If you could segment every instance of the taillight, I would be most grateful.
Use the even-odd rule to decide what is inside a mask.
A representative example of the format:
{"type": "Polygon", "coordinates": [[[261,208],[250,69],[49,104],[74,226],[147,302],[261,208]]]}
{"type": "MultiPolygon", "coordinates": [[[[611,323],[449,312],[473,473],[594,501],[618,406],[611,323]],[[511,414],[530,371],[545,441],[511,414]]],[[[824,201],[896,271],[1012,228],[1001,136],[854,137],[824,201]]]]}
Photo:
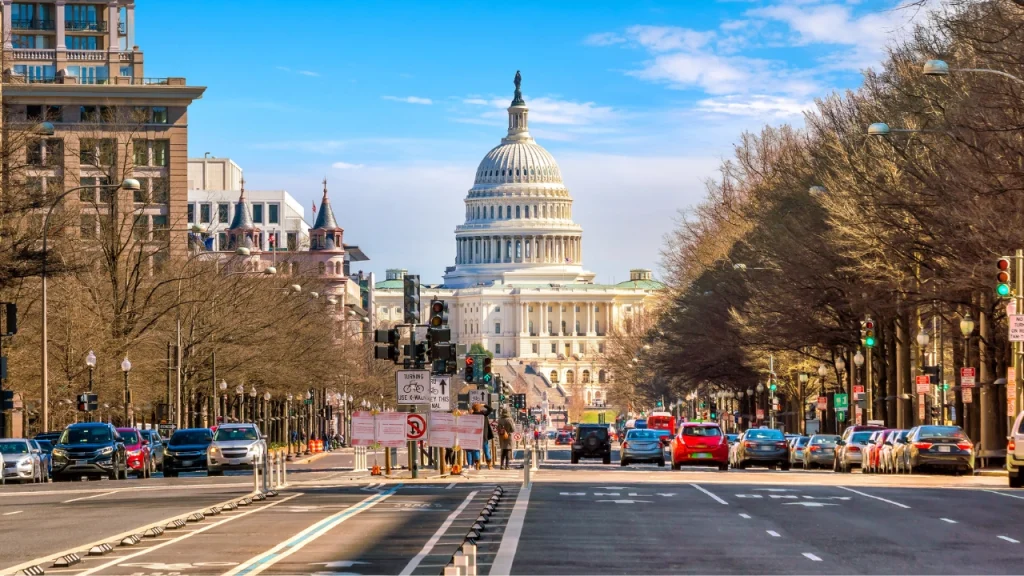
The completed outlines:
{"type": "Polygon", "coordinates": [[[914,446],[920,450],[927,450],[931,448],[932,444],[933,443],[925,442],[916,442],[915,441],[914,446]]]}
{"type": "Polygon", "coordinates": [[[968,442],[959,442],[958,444],[957,442],[957,447],[961,450],[971,450],[973,447],[972,443],[968,442]]]}
{"type": "Polygon", "coordinates": [[[747,441],[744,442],[744,447],[748,448],[752,448],[755,447],[755,443],[747,441]]]}
{"type": "Polygon", "coordinates": [[[812,446],[808,449],[812,452],[816,452],[820,450],[820,447],[818,446],[812,446]]]}
{"type": "Polygon", "coordinates": [[[629,446],[628,442],[623,442],[622,444],[622,448],[628,448],[629,446]]]}
{"type": "Polygon", "coordinates": [[[848,451],[853,452],[859,452],[862,450],[857,446],[852,445],[848,447],[848,451]]]}
{"type": "Polygon", "coordinates": [[[1014,451],[1016,447],[1015,444],[1015,438],[1011,437],[1008,442],[1007,449],[1010,451],[1014,451]]]}
{"type": "Polygon", "coordinates": [[[775,445],[778,448],[784,448],[788,445],[784,442],[776,442],[775,445]]]}

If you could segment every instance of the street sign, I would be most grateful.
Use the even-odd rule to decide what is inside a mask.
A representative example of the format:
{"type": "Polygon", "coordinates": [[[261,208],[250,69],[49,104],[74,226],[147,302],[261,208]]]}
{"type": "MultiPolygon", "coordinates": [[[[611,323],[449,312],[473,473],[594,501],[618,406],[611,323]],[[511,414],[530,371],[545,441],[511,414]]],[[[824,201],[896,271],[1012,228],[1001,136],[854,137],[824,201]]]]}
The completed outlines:
{"type": "Polygon", "coordinates": [[[862,385],[853,385],[853,390],[854,400],[861,400],[863,397],[866,388],[862,385]]]}
{"type": "Polygon", "coordinates": [[[759,407],[756,411],[756,417],[759,421],[764,419],[764,410],[760,408],[759,407]]]}
{"type": "Polygon", "coordinates": [[[356,411],[351,414],[351,436],[350,441],[353,446],[370,446],[374,444],[375,440],[375,428],[374,417],[372,413],[368,411],[356,411]]]}
{"type": "Polygon", "coordinates": [[[834,395],[834,400],[835,410],[838,412],[844,412],[849,409],[848,398],[848,394],[840,394],[838,393],[834,395]]]}
{"type": "Polygon", "coordinates": [[[407,416],[408,414],[400,412],[382,412],[377,414],[375,418],[376,430],[376,440],[382,447],[400,447],[405,445],[406,440],[407,416]]]}
{"type": "Polygon", "coordinates": [[[1011,367],[1008,372],[1006,396],[1007,400],[1007,415],[1011,417],[1015,417],[1017,413],[1016,410],[1016,388],[1014,376],[1015,376],[1014,371],[1011,367]]]}
{"type": "Polygon", "coordinates": [[[918,417],[919,421],[924,422],[925,416],[925,396],[922,394],[918,394],[918,417]]]}
{"type": "Polygon", "coordinates": [[[973,403],[973,388],[962,388],[961,392],[962,398],[963,403],[973,403]]]}
{"type": "Polygon", "coordinates": [[[427,422],[425,414],[413,413],[408,414],[406,419],[407,423],[406,436],[406,440],[419,440],[423,439],[427,432],[427,422]]]}
{"type": "Polygon", "coordinates": [[[1014,299],[1010,299],[1006,306],[1006,312],[1007,316],[1016,314],[1016,305],[1014,299]]]}
{"type": "Polygon", "coordinates": [[[513,435],[513,441],[516,445],[522,441],[522,433],[520,432],[515,432],[513,435]]]}
{"type": "Polygon", "coordinates": [[[465,450],[481,450],[482,446],[484,419],[483,414],[468,414],[457,417],[455,429],[458,439],[458,445],[465,450]]]}
{"type": "Polygon", "coordinates": [[[1009,337],[1009,341],[1014,342],[1024,342],[1024,314],[1014,314],[1008,315],[1009,337]]]}
{"type": "Polygon", "coordinates": [[[429,390],[430,374],[429,370],[398,370],[396,373],[396,396],[398,405],[430,404],[431,399],[429,390]]]}
{"type": "Polygon", "coordinates": [[[975,386],[975,377],[976,375],[975,368],[971,367],[965,367],[961,369],[961,388],[971,388],[975,386]]]}
{"type": "Polygon", "coordinates": [[[826,410],[827,408],[827,397],[825,396],[819,396],[817,399],[817,408],[820,410],[826,410]]]}
{"type": "Polygon", "coordinates": [[[927,394],[931,392],[931,386],[930,375],[918,375],[915,380],[916,384],[916,391],[918,395],[927,394]]]}
{"type": "Polygon", "coordinates": [[[836,417],[837,421],[845,421],[846,412],[836,412],[836,417]]]}
{"type": "Polygon", "coordinates": [[[432,411],[447,411],[451,409],[451,378],[445,375],[443,376],[432,376],[430,379],[430,388],[431,396],[430,403],[432,411]]]}
{"type": "Polygon", "coordinates": [[[469,390],[469,404],[486,404],[487,392],[486,390],[469,390]]]}
{"type": "Polygon", "coordinates": [[[434,411],[429,414],[429,436],[428,445],[432,447],[453,448],[456,442],[456,418],[452,413],[434,411]]]}

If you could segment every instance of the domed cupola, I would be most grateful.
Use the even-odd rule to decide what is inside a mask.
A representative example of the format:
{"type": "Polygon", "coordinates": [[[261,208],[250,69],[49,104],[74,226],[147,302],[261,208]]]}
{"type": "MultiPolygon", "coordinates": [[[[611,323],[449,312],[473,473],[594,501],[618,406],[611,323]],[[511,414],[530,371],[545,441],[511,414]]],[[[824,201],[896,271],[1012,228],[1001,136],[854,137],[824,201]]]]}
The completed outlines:
{"type": "Polygon", "coordinates": [[[323,182],[323,196],[314,226],[310,231],[310,251],[343,251],[343,229],[337,223],[328,197],[327,182],[326,177],[323,182]]]}

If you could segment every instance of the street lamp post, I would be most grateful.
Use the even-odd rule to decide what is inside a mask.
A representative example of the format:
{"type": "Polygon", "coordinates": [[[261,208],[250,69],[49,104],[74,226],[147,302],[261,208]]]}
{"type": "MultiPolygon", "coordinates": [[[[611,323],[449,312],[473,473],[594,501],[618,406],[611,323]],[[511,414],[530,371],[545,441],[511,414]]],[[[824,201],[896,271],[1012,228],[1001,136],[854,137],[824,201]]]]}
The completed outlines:
{"type": "Polygon", "coordinates": [[[312,440],[313,427],[312,420],[312,393],[308,389],[305,394],[306,430],[306,443],[304,452],[305,456],[311,454],[310,445],[310,440],[312,440]]]}
{"type": "Polygon", "coordinates": [[[129,385],[129,373],[132,367],[131,363],[127,357],[122,360],[121,366],[124,376],[124,426],[131,426],[131,393],[129,385]]]}
{"type": "Polygon", "coordinates": [[[286,459],[290,460],[292,457],[292,445],[290,428],[291,412],[291,403],[295,397],[290,393],[286,395],[284,422],[284,430],[286,446],[286,459]]]}
{"type": "MultiPolygon", "coordinates": [[[[138,180],[129,178],[124,180],[119,184],[115,184],[92,186],[80,186],[65,191],[58,195],[50,206],[44,219],[42,233],[41,276],[41,381],[42,431],[49,431],[49,400],[48,377],[48,308],[47,271],[48,239],[48,229],[52,213],[64,198],[74,192],[89,188],[121,189],[135,191],[141,188],[138,180]]],[[[53,135],[53,125],[44,122],[41,126],[49,125],[41,132],[53,135]]]]}
{"type": "Polygon", "coordinates": [[[799,416],[800,421],[799,426],[801,433],[806,433],[806,416],[805,412],[806,408],[806,386],[809,380],[809,374],[805,372],[800,372],[798,377],[799,387],[798,394],[799,416]]]}
{"type": "Polygon", "coordinates": [[[255,385],[251,385],[249,393],[248,408],[250,414],[250,418],[254,424],[258,425],[259,421],[259,416],[257,408],[256,400],[257,392],[254,386],[255,385]]]}
{"type": "MultiPolygon", "coordinates": [[[[226,424],[228,417],[227,394],[226,392],[228,385],[226,381],[222,379],[219,385],[220,392],[217,396],[216,403],[221,404],[220,409],[221,416],[226,424]]],[[[219,425],[215,413],[214,425],[219,425]]]]}
{"type": "MultiPolygon", "coordinates": [[[[763,400],[762,396],[765,389],[764,385],[759,382],[756,387],[757,399],[755,409],[755,418],[756,416],[756,409],[761,407],[763,400]]],[[[759,417],[757,420],[760,421],[759,417]]]]}
{"type": "MultiPolygon", "coordinates": [[[[862,383],[860,372],[865,363],[865,358],[861,351],[858,349],[854,357],[854,363],[857,369],[856,374],[856,380],[858,385],[862,383]]],[[[868,401],[866,406],[864,422],[858,422],[858,424],[866,424],[866,421],[872,418],[870,401],[868,401]]],[[[855,394],[852,400],[857,401],[855,394]]]]}
{"type": "MultiPolygon", "coordinates": [[[[89,394],[93,392],[94,376],[94,371],[97,361],[97,357],[91,349],[86,356],[86,363],[89,371],[88,390],[89,394]]],[[[90,412],[88,415],[88,421],[92,422],[92,416],[90,412]]]]}
{"type": "Polygon", "coordinates": [[[237,406],[237,421],[240,423],[245,421],[244,398],[244,385],[240,384],[235,387],[237,406]]]}
{"type": "MultiPolygon", "coordinates": [[[[928,361],[925,358],[925,351],[930,341],[930,335],[923,329],[916,335],[916,340],[919,346],[920,350],[919,356],[921,361],[921,367],[922,373],[928,361]]],[[[921,416],[921,421],[923,425],[928,415],[927,412],[921,416]]],[[[923,398],[927,398],[927,394],[925,394],[923,398]]]]}
{"type": "Polygon", "coordinates": [[[264,435],[268,435],[271,427],[269,410],[270,406],[271,393],[269,391],[264,393],[263,398],[264,402],[263,407],[263,431],[264,435]]]}
{"type": "MultiPolygon", "coordinates": [[[[964,339],[964,361],[963,365],[970,368],[970,345],[971,337],[975,328],[975,323],[969,312],[968,312],[960,322],[959,326],[964,339]]],[[[960,387],[960,397],[961,401],[957,406],[958,414],[963,414],[962,419],[963,429],[969,434],[970,430],[969,426],[968,411],[963,401],[964,389],[963,383],[961,378],[960,387]]]]}

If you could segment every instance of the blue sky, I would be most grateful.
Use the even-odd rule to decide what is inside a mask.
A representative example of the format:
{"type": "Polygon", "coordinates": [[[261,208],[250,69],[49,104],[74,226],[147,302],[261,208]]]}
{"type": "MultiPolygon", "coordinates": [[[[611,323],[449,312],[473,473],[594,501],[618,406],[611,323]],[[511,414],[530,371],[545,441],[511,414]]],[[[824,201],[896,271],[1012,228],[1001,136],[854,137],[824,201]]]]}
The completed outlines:
{"type": "Polygon", "coordinates": [[[362,268],[382,275],[386,267],[402,267],[436,282],[454,257],[454,228],[464,216],[463,201],[480,158],[503,137],[514,72],[521,69],[533,136],[555,156],[575,201],[574,219],[584,227],[583,262],[603,282],[626,279],[630,267],[657,268],[663,235],[671,230],[677,211],[700,200],[704,184],[744,130],[756,130],[766,123],[801,122],[801,113],[818,97],[860,84],[860,71],[881,61],[886,41],[907,32],[921,13],[899,8],[895,0],[611,1],[567,2],[351,2],[308,0],[301,2],[175,0],[173,12],[188,19],[170,19],[166,2],[137,2],[136,41],[145,52],[147,76],[186,76],[190,85],[207,85],[206,95],[189,109],[190,156],[229,156],[243,167],[249,189],[287,189],[309,209],[326,175],[339,222],[346,230],[346,243],[359,244],[372,260],[362,268]]]}

